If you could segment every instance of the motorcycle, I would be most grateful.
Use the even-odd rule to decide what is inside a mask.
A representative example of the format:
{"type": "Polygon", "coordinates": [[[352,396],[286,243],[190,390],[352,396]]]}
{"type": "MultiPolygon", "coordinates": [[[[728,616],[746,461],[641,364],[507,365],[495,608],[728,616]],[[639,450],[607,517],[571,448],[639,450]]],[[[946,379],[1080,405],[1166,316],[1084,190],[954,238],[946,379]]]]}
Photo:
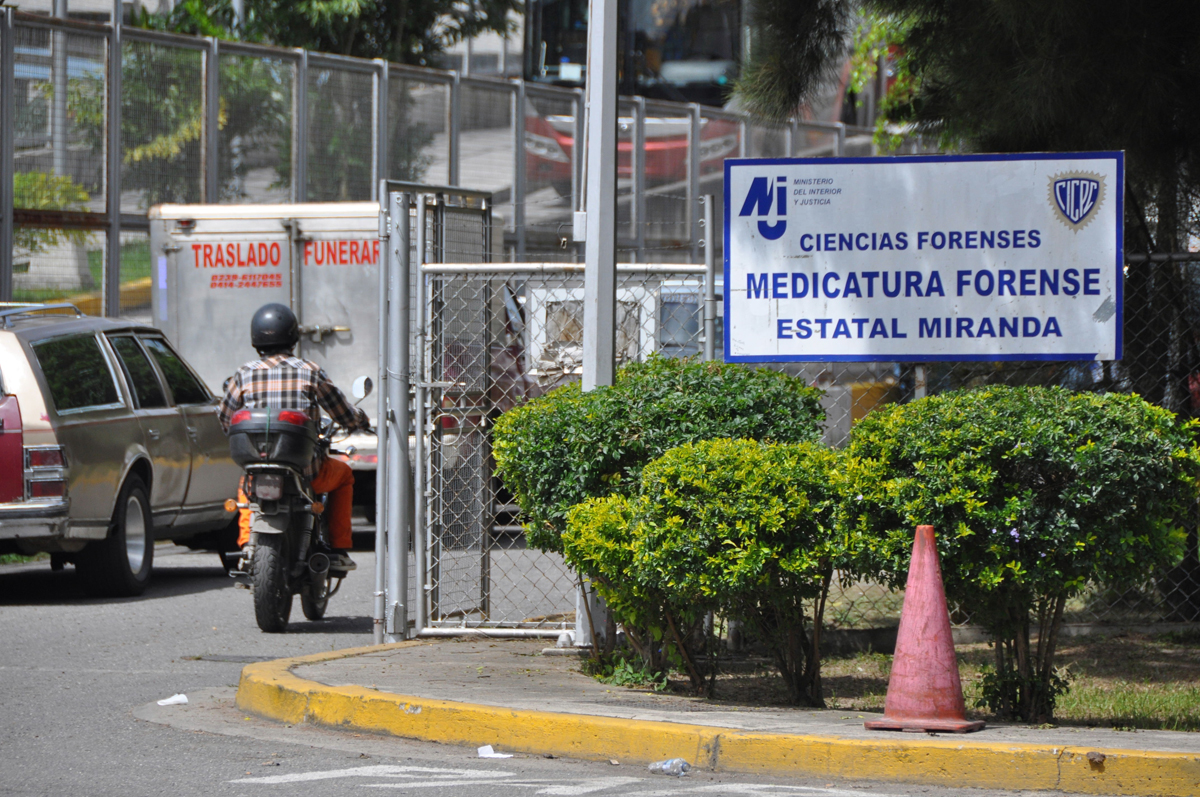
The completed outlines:
{"type": "MultiPolygon", "coordinates": [[[[318,428],[303,411],[289,409],[255,408],[238,410],[231,419],[229,437],[232,459],[244,469],[242,492],[245,503],[234,502],[238,509],[250,509],[250,538],[229,574],[252,591],[257,624],[263,632],[276,633],[286,631],[295,594],[300,595],[303,614],[310,621],[324,618],[329,599],[335,595],[348,571],[331,562],[329,529],[324,513],[325,495],[312,493],[311,478],[303,473],[317,454],[342,453],[330,448],[337,428],[331,420],[323,419],[318,428]]],[[[354,385],[354,397],[361,401],[371,390],[371,380],[362,376],[354,385]]]]}

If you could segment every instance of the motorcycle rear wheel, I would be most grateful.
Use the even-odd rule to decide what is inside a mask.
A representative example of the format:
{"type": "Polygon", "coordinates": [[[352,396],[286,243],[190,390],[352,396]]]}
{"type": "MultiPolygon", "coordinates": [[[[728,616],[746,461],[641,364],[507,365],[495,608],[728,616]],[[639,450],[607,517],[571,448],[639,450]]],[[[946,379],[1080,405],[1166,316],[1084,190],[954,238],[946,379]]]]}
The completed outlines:
{"type": "Polygon", "coordinates": [[[287,567],[288,559],[286,534],[259,534],[255,548],[253,563],[253,592],[256,621],[261,630],[268,633],[281,633],[286,631],[292,605],[292,594],[287,582],[287,567]]]}
{"type": "Polygon", "coordinates": [[[320,576],[312,575],[300,594],[302,608],[305,618],[311,621],[316,621],[324,618],[329,599],[330,577],[327,571],[320,576]]]}

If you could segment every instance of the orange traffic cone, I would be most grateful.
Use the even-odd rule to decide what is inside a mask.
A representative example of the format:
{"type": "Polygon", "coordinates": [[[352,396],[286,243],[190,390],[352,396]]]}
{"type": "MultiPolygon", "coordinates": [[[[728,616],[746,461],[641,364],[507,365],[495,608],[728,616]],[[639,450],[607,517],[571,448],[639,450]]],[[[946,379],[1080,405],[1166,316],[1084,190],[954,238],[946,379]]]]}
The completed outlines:
{"type": "Polygon", "coordinates": [[[917,527],[885,705],[884,719],[863,723],[870,730],[933,731],[963,733],[983,729],[984,721],[966,721],[964,701],[952,636],[948,607],[940,571],[933,526],[922,525],[917,527]]]}

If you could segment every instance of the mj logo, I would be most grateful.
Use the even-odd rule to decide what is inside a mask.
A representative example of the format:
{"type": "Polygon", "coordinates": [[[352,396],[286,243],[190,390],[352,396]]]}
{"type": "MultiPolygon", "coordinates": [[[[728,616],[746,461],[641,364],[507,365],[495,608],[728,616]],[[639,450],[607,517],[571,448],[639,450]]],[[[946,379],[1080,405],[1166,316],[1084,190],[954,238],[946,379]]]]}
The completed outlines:
{"type": "Polygon", "coordinates": [[[1094,217],[1094,211],[1103,203],[1105,192],[1104,176],[1094,173],[1077,172],[1057,175],[1050,178],[1049,192],[1052,206],[1057,212],[1059,220],[1077,232],[1085,227],[1094,217]]]}
{"type": "Polygon", "coordinates": [[[785,176],[778,176],[775,181],[777,184],[773,192],[770,177],[754,177],[739,215],[741,217],[756,215],[761,217],[771,217],[771,206],[775,203],[778,220],[772,223],[763,218],[758,221],[758,232],[768,240],[778,240],[786,230],[787,189],[785,176]]]}

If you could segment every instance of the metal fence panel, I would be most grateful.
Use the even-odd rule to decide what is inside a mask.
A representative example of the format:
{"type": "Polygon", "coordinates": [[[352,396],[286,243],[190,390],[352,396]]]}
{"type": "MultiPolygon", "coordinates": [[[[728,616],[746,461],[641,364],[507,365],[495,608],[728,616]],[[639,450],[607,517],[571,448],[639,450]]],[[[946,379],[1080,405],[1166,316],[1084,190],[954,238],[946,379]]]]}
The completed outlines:
{"type": "Polygon", "coordinates": [[[514,88],[509,84],[464,80],[460,91],[459,172],[461,180],[473,189],[490,192],[494,196],[496,214],[503,218],[505,229],[513,230],[514,205],[515,133],[513,100],[514,88]]]}
{"type": "Polygon", "coordinates": [[[219,97],[217,111],[219,130],[217,160],[219,194],[215,201],[225,203],[282,203],[290,200],[292,176],[292,137],[295,67],[293,60],[222,52],[219,56],[219,97]]]}
{"type": "Polygon", "coordinates": [[[144,212],[154,205],[164,203],[193,203],[202,201],[204,109],[203,55],[201,51],[142,41],[127,41],[122,44],[121,119],[121,212],[144,212]]]}
{"type": "Polygon", "coordinates": [[[10,174],[14,174],[14,205],[17,209],[104,211],[104,175],[105,85],[107,42],[100,36],[17,25],[15,29],[13,98],[15,107],[14,132],[14,160],[10,174]]]}
{"type": "Polygon", "coordinates": [[[307,77],[307,183],[304,196],[308,202],[371,200],[374,182],[372,171],[374,138],[373,131],[373,106],[375,95],[371,74],[363,72],[309,64],[307,77]]]}
{"type": "Polygon", "coordinates": [[[392,71],[388,83],[389,103],[387,111],[388,163],[386,175],[388,179],[435,185],[449,185],[449,140],[448,129],[449,83],[425,81],[414,78],[407,72],[392,71]]]}

